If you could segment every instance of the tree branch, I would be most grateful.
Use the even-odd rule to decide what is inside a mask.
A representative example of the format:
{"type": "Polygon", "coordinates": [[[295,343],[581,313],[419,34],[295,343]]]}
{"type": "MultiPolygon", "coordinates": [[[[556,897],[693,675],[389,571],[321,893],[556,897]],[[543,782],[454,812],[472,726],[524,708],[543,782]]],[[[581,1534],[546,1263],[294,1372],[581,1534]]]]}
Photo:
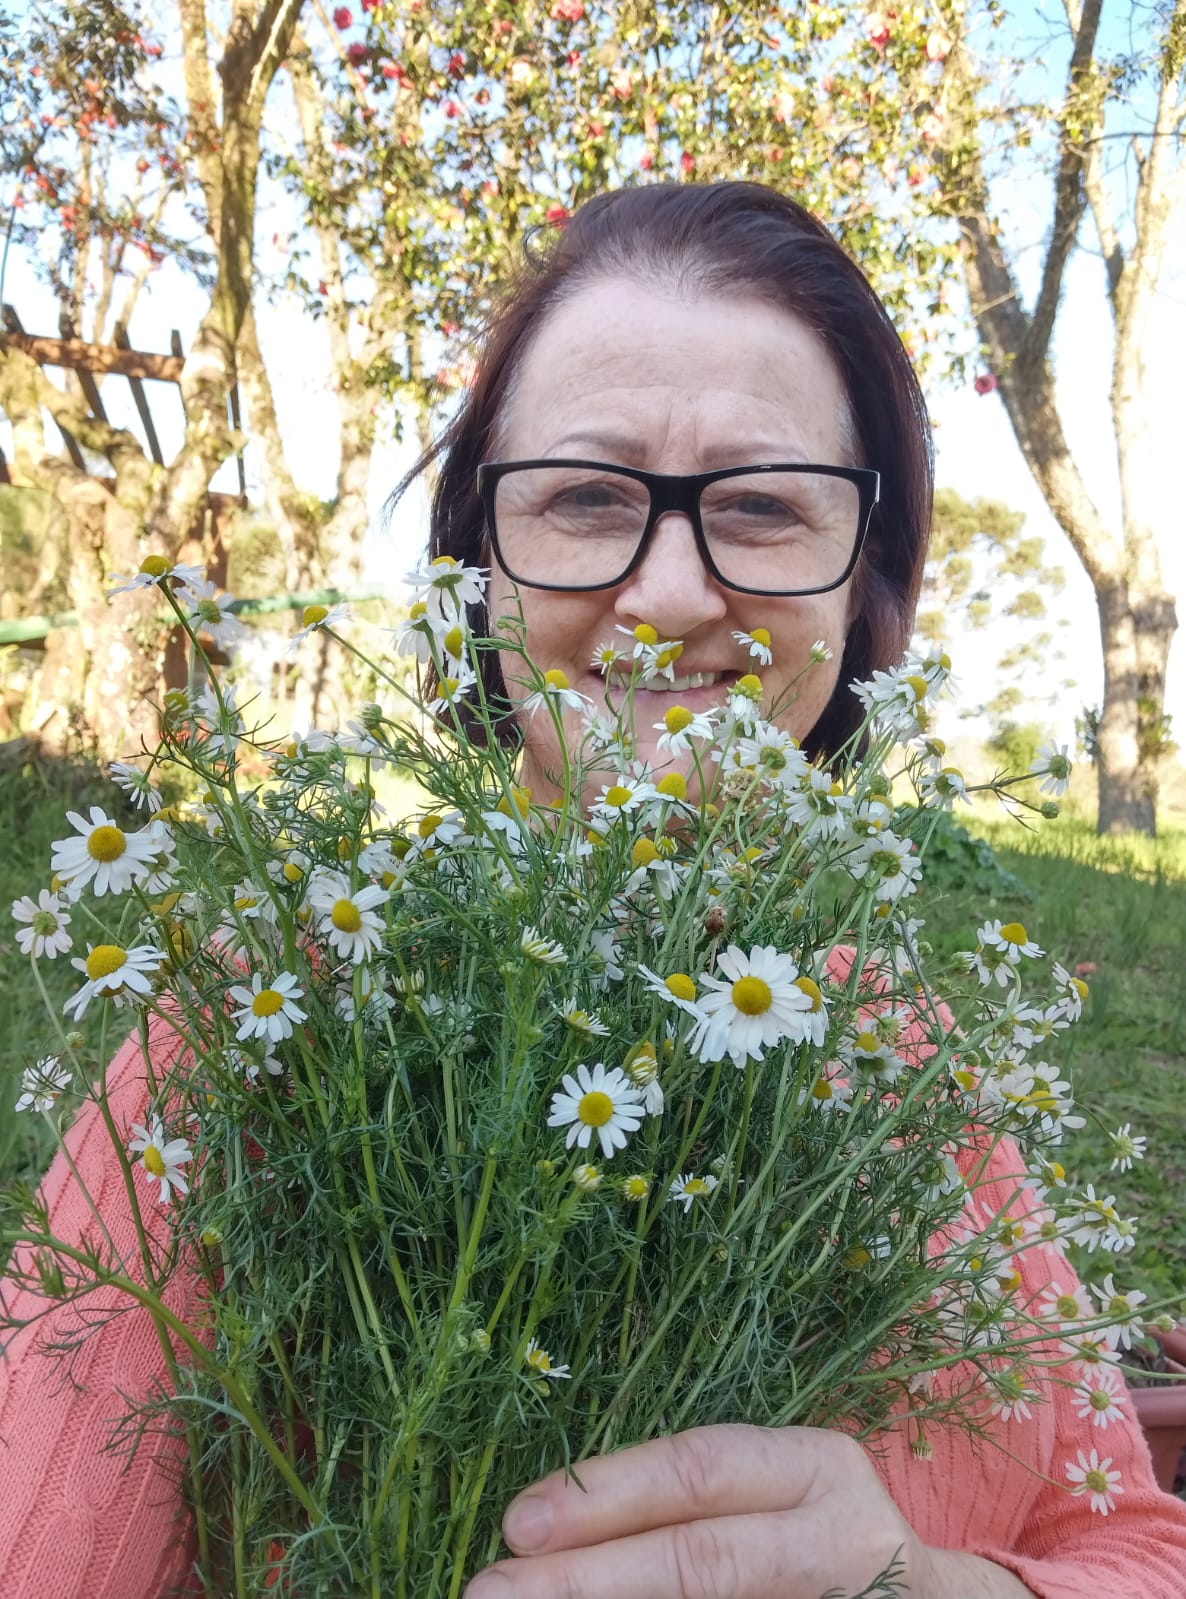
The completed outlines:
{"type": "Polygon", "coordinates": [[[1018,360],[1024,365],[1037,365],[1045,360],[1055,323],[1065,269],[1076,240],[1085,205],[1083,182],[1084,154],[1078,129],[1073,134],[1070,124],[1087,111],[1095,45],[1103,0],[1083,0],[1081,8],[1076,2],[1066,6],[1074,33],[1065,104],[1058,124],[1060,157],[1055,186],[1054,216],[1039,293],[1018,360]]]}

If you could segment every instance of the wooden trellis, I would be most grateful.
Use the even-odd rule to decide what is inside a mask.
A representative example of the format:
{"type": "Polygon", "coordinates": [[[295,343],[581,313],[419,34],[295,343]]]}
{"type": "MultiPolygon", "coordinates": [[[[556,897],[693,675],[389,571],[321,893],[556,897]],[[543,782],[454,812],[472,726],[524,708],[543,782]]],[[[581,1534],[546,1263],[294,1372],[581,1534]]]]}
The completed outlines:
{"type": "MultiPolygon", "coordinates": [[[[91,414],[97,422],[109,422],[95,376],[119,375],[127,379],[152,459],[158,466],[165,464],[145,385],[146,380],[180,385],[184,355],[179,331],[172,330],[170,355],[132,350],[124,328],[116,327],[113,344],[101,345],[79,339],[68,315],[63,311],[57,338],[27,333],[14,306],[5,303],[0,314],[8,343],[30,355],[41,366],[75,371],[91,414]]],[[[236,455],[239,497],[215,494],[208,496],[212,507],[216,501],[246,504],[246,486],[242,451],[236,455]]],[[[78,471],[88,471],[78,440],[59,424],[66,450],[78,471]]],[[[228,421],[238,431],[241,417],[237,383],[228,394],[228,421]]],[[[0,482],[9,482],[7,465],[0,449],[0,482]]]]}

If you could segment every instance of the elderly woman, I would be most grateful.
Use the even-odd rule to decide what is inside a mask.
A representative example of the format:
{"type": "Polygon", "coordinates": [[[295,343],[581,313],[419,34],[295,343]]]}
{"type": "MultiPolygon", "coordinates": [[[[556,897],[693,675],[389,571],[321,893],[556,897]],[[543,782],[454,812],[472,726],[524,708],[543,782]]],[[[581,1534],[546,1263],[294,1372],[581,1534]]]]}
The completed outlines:
{"type": "MultiPolygon", "coordinates": [[[[672,762],[651,740],[674,691],[687,709],[709,708],[738,671],[736,634],[775,633],[779,649],[762,682],[783,726],[822,759],[848,738],[861,713],[847,683],[895,662],[907,641],[926,548],[932,475],[927,417],[909,362],[877,298],[827,232],[791,202],[754,184],[643,188],[605,196],[582,207],[495,317],[474,384],[442,444],[430,553],[491,567],[490,616],[522,613],[529,652],[595,700],[605,688],[595,658],[615,629],[646,625],[685,644],[674,683],[635,690],[639,755],[661,771],[672,762]]],[[[1143,1439],[1132,1423],[1109,1426],[1079,1493],[1068,1492],[1084,1429],[1066,1390],[1054,1387],[1030,1420],[1001,1424],[1000,1448],[975,1453],[964,1435],[936,1435],[931,1459],[917,1458],[897,1433],[874,1455],[843,1435],[809,1429],[703,1428],[581,1464],[582,1490],[558,1474],[518,1495],[503,1524],[511,1555],[472,1580],[467,1599],[814,1599],[831,1590],[857,1594],[898,1555],[901,1584],[917,1599],[1171,1599],[1184,1591],[1186,1506],[1157,1492],[1143,1439]]],[[[75,1386],[50,1391],[32,1351],[0,1370],[0,1592],[4,1599],[150,1599],[183,1581],[188,1555],[164,1444],[147,1439],[130,1463],[99,1453],[114,1418],[153,1381],[161,1361],[150,1327],[124,1316],[106,1323],[83,1349],[75,1386]]],[[[507,698],[506,737],[521,741],[520,779],[545,798],[563,757],[549,717],[516,722],[519,657],[483,655],[488,689],[507,698]]],[[[118,1242],[131,1223],[104,1129],[85,1113],[70,1136],[74,1157],[118,1242]]],[[[47,1178],[46,1195],[59,1235],[84,1232],[89,1214],[63,1162],[47,1178]]],[[[143,1066],[130,1046],[115,1061],[109,1081],[141,1111],[143,1066]]]]}

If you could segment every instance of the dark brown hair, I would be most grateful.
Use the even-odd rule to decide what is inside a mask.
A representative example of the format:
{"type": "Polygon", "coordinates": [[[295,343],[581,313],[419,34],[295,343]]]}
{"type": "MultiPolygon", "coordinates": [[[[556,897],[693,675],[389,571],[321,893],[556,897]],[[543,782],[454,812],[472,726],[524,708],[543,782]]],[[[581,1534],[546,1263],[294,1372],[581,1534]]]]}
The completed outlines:
{"type": "MultiPolygon", "coordinates": [[[[523,266],[488,318],[472,385],[451,424],[395,492],[396,499],[434,459],[441,463],[430,518],[429,554],[485,566],[490,558],[483,511],[475,486],[476,469],[496,447],[502,415],[526,350],[552,309],[592,282],[620,276],[660,284],[681,294],[757,298],[795,315],[818,335],[841,374],[851,413],[855,462],[881,471],[881,496],[855,577],[849,630],[836,691],[803,746],[814,757],[828,757],[851,735],[864,713],[847,685],[897,662],[908,643],[926,555],[933,484],[932,441],[925,403],[907,354],[883,306],[862,274],[820,222],[789,198],[754,182],[646,185],[607,193],[584,203],[562,228],[527,237],[523,266]]],[[[486,650],[479,659],[488,695],[506,703],[497,654],[486,650]]],[[[489,635],[489,621],[477,608],[469,619],[478,635],[489,635]]],[[[509,715],[505,735],[517,736],[509,715]]]]}

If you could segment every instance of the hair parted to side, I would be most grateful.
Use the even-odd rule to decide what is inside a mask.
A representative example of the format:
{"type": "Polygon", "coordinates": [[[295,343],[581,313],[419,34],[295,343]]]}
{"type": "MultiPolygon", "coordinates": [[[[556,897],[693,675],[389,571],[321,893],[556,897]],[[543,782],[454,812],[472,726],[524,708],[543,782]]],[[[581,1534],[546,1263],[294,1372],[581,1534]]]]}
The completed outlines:
{"type": "MultiPolygon", "coordinates": [[[[430,515],[429,555],[473,565],[490,564],[483,508],[474,484],[478,465],[496,456],[501,423],[528,345],[555,307],[592,283],[620,276],[663,286],[679,294],[759,299],[793,314],[813,329],[837,365],[850,405],[855,463],[881,471],[881,496],[854,579],[849,630],[836,691],[803,747],[814,758],[828,758],[851,736],[864,714],[848,685],[898,661],[910,637],[928,544],[933,486],[933,449],[929,422],[921,389],[897,332],[869,283],[820,222],[792,200],[758,183],[650,184],[606,193],[583,204],[561,229],[527,236],[522,266],[489,315],[473,382],[455,418],[394,492],[392,504],[435,459],[440,467],[430,515]]],[[[505,703],[505,691],[495,651],[478,656],[489,700],[505,703]]],[[[468,619],[478,635],[490,634],[490,620],[476,608],[468,619]]],[[[508,743],[519,736],[508,707],[505,729],[508,743]]]]}

